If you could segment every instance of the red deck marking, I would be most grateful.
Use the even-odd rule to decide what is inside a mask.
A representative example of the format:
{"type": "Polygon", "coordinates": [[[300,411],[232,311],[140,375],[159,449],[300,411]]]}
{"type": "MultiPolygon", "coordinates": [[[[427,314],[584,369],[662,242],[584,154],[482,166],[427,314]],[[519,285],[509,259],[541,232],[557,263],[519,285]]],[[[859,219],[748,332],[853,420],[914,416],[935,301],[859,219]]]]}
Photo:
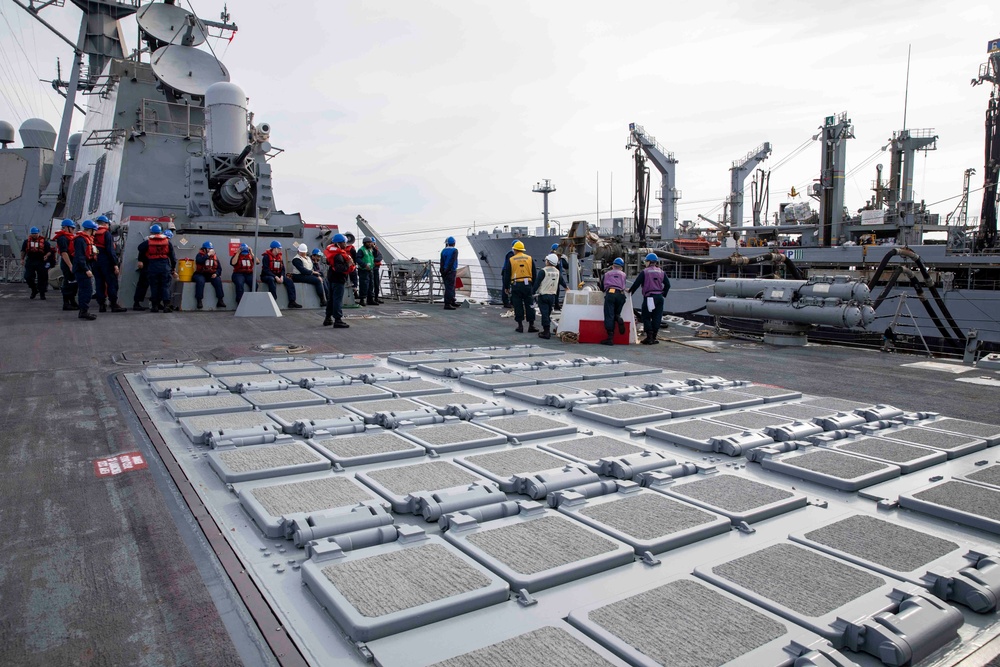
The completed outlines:
{"type": "Polygon", "coordinates": [[[107,477],[114,476],[131,471],[144,469],[148,467],[147,462],[140,452],[130,452],[103,459],[96,460],[94,463],[94,469],[96,477],[107,477]]]}

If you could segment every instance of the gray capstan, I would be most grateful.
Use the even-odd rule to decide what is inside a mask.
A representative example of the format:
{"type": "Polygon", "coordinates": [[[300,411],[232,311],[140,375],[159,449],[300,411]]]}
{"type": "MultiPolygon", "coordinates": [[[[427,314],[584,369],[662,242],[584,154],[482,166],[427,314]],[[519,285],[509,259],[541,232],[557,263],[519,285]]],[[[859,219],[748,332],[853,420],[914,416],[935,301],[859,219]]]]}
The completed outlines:
{"type": "Polygon", "coordinates": [[[913,496],[919,500],[957,510],[974,515],[986,517],[994,521],[1000,521],[1000,492],[988,487],[954,481],[948,481],[913,494],[913,496]]]}
{"type": "Polygon", "coordinates": [[[223,451],[218,451],[214,454],[231,470],[235,472],[245,472],[256,471],[302,464],[315,463],[324,459],[305,444],[295,442],[290,444],[246,447],[241,447],[223,451]]]}
{"type": "Polygon", "coordinates": [[[244,491],[255,498],[270,515],[277,516],[289,514],[313,512],[321,510],[355,505],[360,502],[373,499],[373,495],[362,487],[343,477],[327,477],[290,483],[261,486],[244,491]]]}
{"type": "Polygon", "coordinates": [[[685,579],[671,582],[589,612],[589,619],[657,663],[674,667],[719,667],[787,633],[786,627],[781,623],[703,584],[685,579]],[[719,623],[725,622],[725,631],[720,632],[719,623]]]}
{"type": "Polygon", "coordinates": [[[780,543],[711,568],[713,573],[764,598],[771,600],[797,613],[810,617],[820,617],[886,584],[884,579],[837,560],[822,555],[812,550],[785,543],[780,543]]]}
{"type": "Polygon", "coordinates": [[[643,540],[648,540],[677,532],[713,521],[717,516],[682,502],[654,493],[642,493],[637,495],[624,497],[609,502],[597,504],[580,510],[581,514],[624,533],[643,540]]]}
{"type": "Polygon", "coordinates": [[[741,477],[723,474],[710,476],[693,482],[675,485],[671,487],[672,492],[698,500],[710,505],[730,511],[743,512],[791,498],[793,494],[788,491],[741,477]]]}
{"type": "Polygon", "coordinates": [[[481,572],[455,556],[453,552],[443,545],[429,544],[416,547],[384,553],[343,563],[336,563],[322,567],[322,572],[333,585],[363,617],[376,618],[485,587],[490,584],[490,580],[481,572]],[[425,571],[433,567],[434,576],[413,576],[414,572],[425,571]]]}
{"type": "Polygon", "coordinates": [[[546,444],[546,447],[560,451],[582,460],[596,460],[606,457],[622,456],[640,453],[645,450],[640,447],[603,435],[590,436],[559,441],[546,444]]]}
{"type": "Polygon", "coordinates": [[[805,534],[807,539],[899,572],[904,573],[926,565],[958,548],[956,543],[903,526],[865,515],[854,515],[805,534]]]}
{"type": "Polygon", "coordinates": [[[326,450],[336,457],[346,459],[362,456],[410,450],[414,447],[413,443],[390,431],[379,430],[367,433],[333,438],[319,439],[313,439],[314,445],[326,450]]]}
{"type": "Polygon", "coordinates": [[[837,449],[857,454],[864,455],[897,463],[905,463],[935,453],[935,450],[879,438],[863,438],[837,445],[837,449]]]}
{"type": "Polygon", "coordinates": [[[611,664],[582,642],[561,628],[546,626],[456,657],[436,663],[430,667],[482,667],[486,665],[527,665],[536,664],[540,656],[544,656],[545,667],[610,667],[611,664]]]}
{"type": "Polygon", "coordinates": [[[472,484],[481,478],[452,463],[443,461],[434,461],[417,464],[369,471],[366,475],[392,493],[403,496],[416,491],[445,489],[456,486],[472,484]]]}
{"type": "Polygon", "coordinates": [[[601,537],[562,517],[550,515],[534,520],[505,525],[499,528],[484,529],[467,537],[469,542],[490,556],[518,573],[527,575],[534,574],[616,550],[616,543],[601,537]]]}
{"type": "Polygon", "coordinates": [[[1000,465],[992,465],[965,475],[966,479],[993,486],[1000,487],[1000,465]]]}
{"type": "Polygon", "coordinates": [[[510,449],[495,452],[464,457],[466,461],[495,475],[504,477],[522,473],[539,471],[563,467],[569,463],[568,461],[529,447],[510,449]]]}
{"type": "Polygon", "coordinates": [[[813,451],[797,456],[785,457],[781,459],[782,463],[792,466],[842,479],[853,479],[890,468],[888,465],[857,457],[839,454],[831,451],[813,451]]]}

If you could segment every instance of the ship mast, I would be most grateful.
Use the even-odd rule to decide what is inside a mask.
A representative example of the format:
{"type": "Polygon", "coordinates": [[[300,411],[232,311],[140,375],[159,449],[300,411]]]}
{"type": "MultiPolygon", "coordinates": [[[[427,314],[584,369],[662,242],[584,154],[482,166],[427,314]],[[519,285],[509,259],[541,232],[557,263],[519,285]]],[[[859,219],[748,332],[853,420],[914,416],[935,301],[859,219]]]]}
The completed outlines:
{"type": "Polygon", "coordinates": [[[997,244],[998,192],[997,185],[1000,174],[1000,108],[998,108],[998,96],[1000,96],[1000,38],[989,41],[987,50],[989,57],[988,61],[980,66],[978,77],[971,82],[973,86],[988,82],[993,84],[987,109],[985,124],[985,150],[984,191],[977,245],[981,248],[992,248],[997,244]]]}

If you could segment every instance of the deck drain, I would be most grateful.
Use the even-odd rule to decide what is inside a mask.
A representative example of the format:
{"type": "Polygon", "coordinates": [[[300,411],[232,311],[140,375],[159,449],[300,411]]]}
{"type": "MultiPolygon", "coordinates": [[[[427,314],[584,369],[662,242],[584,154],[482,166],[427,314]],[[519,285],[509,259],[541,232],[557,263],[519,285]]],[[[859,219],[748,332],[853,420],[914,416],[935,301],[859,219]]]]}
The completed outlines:
{"type": "Polygon", "coordinates": [[[263,354],[304,354],[310,350],[309,346],[291,344],[269,343],[263,343],[251,347],[252,351],[263,354]]]}
{"type": "Polygon", "coordinates": [[[168,355],[161,351],[152,350],[128,351],[112,354],[112,361],[118,365],[135,366],[165,364],[190,363],[198,360],[199,356],[190,350],[172,350],[168,355]]]}

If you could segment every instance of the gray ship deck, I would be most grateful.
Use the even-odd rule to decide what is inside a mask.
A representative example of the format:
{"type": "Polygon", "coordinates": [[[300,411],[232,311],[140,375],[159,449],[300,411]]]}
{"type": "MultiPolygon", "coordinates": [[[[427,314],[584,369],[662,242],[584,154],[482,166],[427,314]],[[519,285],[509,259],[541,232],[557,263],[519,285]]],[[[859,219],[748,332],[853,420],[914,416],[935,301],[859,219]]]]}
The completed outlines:
{"type": "MultiPolygon", "coordinates": [[[[394,351],[546,343],[546,347],[685,371],[696,377],[718,376],[781,386],[806,394],[893,405],[907,411],[931,410],[953,418],[996,423],[1000,374],[925,363],[919,358],[823,346],[779,350],[742,341],[703,341],[676,325],[662,331],[660,346],[573,346],[516,333],[497,307],[474,306],[446,313],[436,306],[388,305],[349,315],[380,315],[376,318],[350,317],[350,330],[322,327],[316,311],[287,312],[282,319],[233,320],[231,314],[197,313],[100,315],[90,324],[59,310],[60,300],[28,301],[23,284],[0,286],[4,341],[0,354],[3,519],[8,537],[0,564],[0,592],[5,604],[0,616],[0,664],[49,665],[303,664],[295,639],[313,633],[287,631],[247,574],[229,576],[240,569],[240,554],[227,546],[218,525],[192,494],[199,481],[157,454],[154,421],[131,408],[127,375],[141,372],[144,362],[188,361],[202,365],[217,361],[282,355],[255,351],[262,344],[306,346],[309,354],[378,354],[394,351]],[[149,468],[106,477],[98,476],[95,461],[128,452],[140,452],[149,468]],[[397,317],[405,310],[418,316],[397,317]]],[[[812,507],[800,510],[829,524],[850,503],[874,515],[876,499],[926,488],[932,475],[968,473],[973,460],[996,461],[996,451],[988,449],[872,488],[845,502],[845,494],[807,481],[752,471],[760,479],[793,487],[812,498],[829,496],[838,513],[812,507]]],[[[1000,665],[1000,625],[994,616],[968,615],[963,643],[932,655],[928,664],[1000,665]]],[[[920,517],[907,525],[937,524],[945,535],[998,547],[996,534],[920,517]]],[[[701,464],[713,457],[722,472],[747,462],[664,444],[664,453],[701,464]]],[[[407,664],[407,637],[419,629],[380,641],[385,663],[407,664]]],[[[451,621],[464,643],[470,630],[498,618],[494,607],[451,621]]],[[[573,638],[593,637],[596,610],[559,627],[573,638]]],[[[564,595],[578,601],[564,611],[596,605],[574,583],[564,584],[564,595]]],[[[761,547],[788,535],[770,520],[755,538],[761,547]]],[[[730,558],[746,552],[745,534],[713,537],[734,544],[730,558]]],[[[349,656],[360,665],[361,659],[343,640],[325,657],[349,656]]],[[[604,436],[615,431],[589,420],[573,421],[604,436]]],[[[625,576],[633,589],[642,585],[641,577],[631,571],[593,577],[625,576]]],[[[844,650],[845,655],[865,665],[878,664],[872,658],[844,650]]],[[[525,612],[544,628],[540,606],[525,612]]],[[[454,391],[467,391],[468,385],[448,380],[454,391]]],[[[325,663],[306,649],[306,663],[325,663]]],[[[496,450],[488,449],[457,452],[456,457],[496,450]]],[[[412,465],[421,459],[406,458],[391,465],[412,465]]],[[[737,596],[726,593],[727,604],[739,605],[737,596]]],[[[617,438],[630,442],[627,432],[619,429],[617,438]]],[[[667,583],[666,571],[656,581],[667,583]]]]}

